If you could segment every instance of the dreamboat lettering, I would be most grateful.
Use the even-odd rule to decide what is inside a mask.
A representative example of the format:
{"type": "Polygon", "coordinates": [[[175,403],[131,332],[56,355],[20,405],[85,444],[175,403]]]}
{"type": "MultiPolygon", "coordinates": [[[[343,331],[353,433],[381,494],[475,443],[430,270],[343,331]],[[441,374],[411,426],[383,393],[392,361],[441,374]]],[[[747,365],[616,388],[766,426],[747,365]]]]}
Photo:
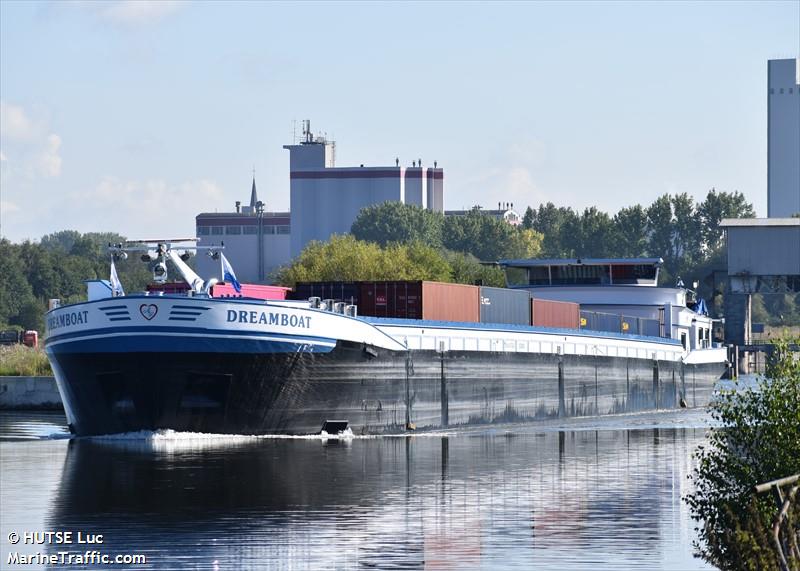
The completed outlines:
{"type": "Polygon", "coordinates": [[[66,312],[55,315],[51,315],[47,321],[48,328],[50,331],[57,329],[70,326],[88,324],[88,310],[82,311],[66,312]]]}
{"type": "Polygon", "coordinates": [[[310,316],[289,315],[281,313],[236,310],[227,310],[227,322],[233,322],[291,327],[310,328],[310,316]]]}

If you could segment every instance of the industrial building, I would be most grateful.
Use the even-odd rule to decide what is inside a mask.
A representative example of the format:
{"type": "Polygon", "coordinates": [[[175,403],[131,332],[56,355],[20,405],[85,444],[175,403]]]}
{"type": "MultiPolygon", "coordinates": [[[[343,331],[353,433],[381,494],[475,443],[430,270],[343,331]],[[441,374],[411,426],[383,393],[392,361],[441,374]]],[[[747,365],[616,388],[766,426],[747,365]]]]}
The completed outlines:
{"type": "Polygon", "coordinates": [[[389,201],[395,201],[413,205],[439,212],[444,211],[443,182],[443,170],[434,163],[433,168],[423,167],[421,160],[412,162],[412,167],[401,166],[398,158],[392,167],[335,167],[335,143],[313,135],[306,120],[303,130],[303,142],[284,146],[290,153],[290,208],[292,215],[292,229],[290,243],[290,256],[294,257],[300,253],[307,243],[313,240],[328,240],[331,235],[348,233],[359,212],[363,208],[389,201]]]}
{"type": "MultiPolygon", "coordinates": [[[[226,256],[236,270],[238,280],[245,282],[265,282],[279,266],[289,263],[312,240],[327,241],[331,235],[348,233],[360,210],[366,207],[390,201],[396,201],[440,212],[444,212],[443,170],[434,162],[433,167],[422,167],[422,160],[414,160],[411,167],[400,166],[399,160],[389,167],[335,167],[335,142],[312,134],[309,122],[304,121],[302,143],[283,146],[290,152],[290,212],[268,212],[257,196],[254,177],[249,204],[236,203],[236,212],[220,213],[202,213],[196,216],[196,235],[204,245],[224,243],[226,256]]],[[[197,268],[201,275],[215,275],[220,273],[219,262],[200,256],[197,261],[197,268]]]]}
{"type": "MultiPolygon", "coordinates": [[[[253,180],[249,205],[243,205],[237,200],[234,212],[222,213],[202,213],[196,216],[196,234],[202,245],[218,245],[225,242],[225,255],[234,268],[240,281],[247,282],[264,282],[274,270],[291,259],[289,252],[291,223],[289,212],[265,212],[263,202],[258,201],[255,178],[253,180]]],[[[197,269],[201,276],[221,276],[220,262],[203,255],[197,257],[197,269]]]]}
{"type": "Polygon", "coordinates": [[[788,59],[768,60],[768,218],[790,217],[800,212],[800,59],[788,59]]]}
{"type": "Polygon", "coordinates": [[[522,217],[518,212],[514,210],[513,203],[498,203],[498,209],[484,209],[476,204],[472,209],[452,210],[445,211],[445,217],[456,216],[465,216],[474,211],[477,210],[483,215],[492,217],[499,220],[502,220],[513,226],[519,226],[522,222],[522,217]]]}

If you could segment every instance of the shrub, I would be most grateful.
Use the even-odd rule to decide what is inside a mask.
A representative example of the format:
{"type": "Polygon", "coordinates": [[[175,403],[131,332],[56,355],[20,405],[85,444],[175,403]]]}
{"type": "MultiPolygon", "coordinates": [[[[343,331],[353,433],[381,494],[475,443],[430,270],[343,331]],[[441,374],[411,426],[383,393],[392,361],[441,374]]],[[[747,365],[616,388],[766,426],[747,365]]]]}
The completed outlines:
{"type": "MultiPolygon", "coordinates": [[[[788,342],[777,342],[769,359],[765,377],[758,380],[756,387],[739,387],[721,393],[710,406],[710,413],[717,426],[711,429],[707,445],[699,447],[695,455],[698,463],[691,478],[695,481],[695,491],[684,498],[698,523],[699,541],[695,542],[696,555],[721,569],[779,569],[777,553],[772,546],[771,529],[777,510],[773,496],[769,494],[754,496],[753,485],[800,473],[800,362],[789,350],[788,342]]],[[[798,499],[797,495],[790,511],[789,535],[800,533],[798,499]]],[[[800,569],[800,561],[793,559],[789,564],[791,569],[800,569]]]]}
{"type": "Polygon", "coordinates": [[[7,346],[0,346],[0,376],[49,376],[53,374],[47,357],[43,350],[30,348],[23,345],[9,345],[7,346]]]}

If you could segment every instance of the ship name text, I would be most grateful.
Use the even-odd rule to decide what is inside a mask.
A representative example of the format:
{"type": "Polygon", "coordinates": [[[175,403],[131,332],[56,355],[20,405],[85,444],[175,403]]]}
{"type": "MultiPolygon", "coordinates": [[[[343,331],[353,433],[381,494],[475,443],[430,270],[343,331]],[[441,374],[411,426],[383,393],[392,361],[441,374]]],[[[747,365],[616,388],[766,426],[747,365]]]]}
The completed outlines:
{"type": "Polygon", "coordinates": [[[238,311],[232,310],[227,310],[227,321],[232,322],[291,327],[310,328],[310,316],[289,315],[282,313],[247,311],[242,310],[238,311]]]}
{"type": "Polygon", "coordinates": [[[47,321],[48,329],[52,331],[52,330],[75,325],[80,325],[88,323],[88,313],[87,309],[82,311],[65,312],[55,315],[49,316],[47,321]]]}

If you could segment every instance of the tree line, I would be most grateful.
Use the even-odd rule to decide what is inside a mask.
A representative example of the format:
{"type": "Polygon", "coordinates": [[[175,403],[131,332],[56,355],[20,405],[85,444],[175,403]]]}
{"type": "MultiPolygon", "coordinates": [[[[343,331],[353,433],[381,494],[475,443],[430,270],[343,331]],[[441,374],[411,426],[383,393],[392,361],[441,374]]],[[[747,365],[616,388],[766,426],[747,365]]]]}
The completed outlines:
{"type": "MultiPolygon", "coordinates": [[[[326,243],[313,242],[295,259],[272,276],[272,281],[290,286],[299,281],[330,280],[425,279],[504,286],[503,272],[491,264],[499,259],[544,258],[663,257],[662,285],[673,285],[679,276],[687,286],[699,280],[699,292],[719,312],[722,308],[722,284],[708,279],[713,270],[724,270],[726,261],[719,222],[724,218],[754,217],[753,207],[740,192],[728,193],[712,189],[700,203],[685,193],[661,196],[648,206],[634,205],[610,214],[593,207],[579,211],[549,203],[526,209],[522,224],[515,227],[476,208],[461,216],[447,216],[411,205],[391,201],[363,209],[352,225],[350,235],[334,237],[326,243]]],[[[41,240],[15,244],[0,238],[0,328],[12,325],[40,330],[48,298],[60,298],[68,302],[83,299],[86,279],[109,279],[107,243],[123,241],[124,237],[111,233],[87,233],[66,230],[44,236],[41,240]]],[[[753,321],[789,325],[800,323],[800,296],[789,295],[753,296],[753,321]]],[[[143,291],[151,276],[149,268],[137,259],[117,262],[119,276],[129,291],[143,291]]]]}
{"type": "MultiPolygon", "coordinates": [[[[109,278],[109,256],[107,248],[109,242],[115,243],[124,241],[124,237],[114,233],[81,233],[70,229],[46,235],[38,242],[27,240],[19,244],[11,243],[8,239],[0,238],[0,328],[14,326],[26,329],[43,330],[43,318],[49,298],[58,298],[65,302],[73,302],[85,299],[86,287],[84,280],[109,278]]],[[[143,291],[151,276],[149,269],[137,259],[117,262],[119,277],[128,289],[143,291]]]]}
{"type": "Polygon", "coordinates": [[[702,202],[697,202],[686,193],[661,196],[648,206],[636,205],[623,208],[612,216],[593,207],[578,212],[568,207],[557,207],[552,203],[542,204],[536,209],[528,207],[523,218],[523,227],[533,229],[543,234],[542,255],[546,257],[659,257],[664,259],[664,279],[673,282],[680,276],[685,276],[715,256],[722,247],[722,231],[718,225],[723,218],[751,218],[755,216],[753,207],[740,192],[726,193],[711,189],[702,202]]]}

